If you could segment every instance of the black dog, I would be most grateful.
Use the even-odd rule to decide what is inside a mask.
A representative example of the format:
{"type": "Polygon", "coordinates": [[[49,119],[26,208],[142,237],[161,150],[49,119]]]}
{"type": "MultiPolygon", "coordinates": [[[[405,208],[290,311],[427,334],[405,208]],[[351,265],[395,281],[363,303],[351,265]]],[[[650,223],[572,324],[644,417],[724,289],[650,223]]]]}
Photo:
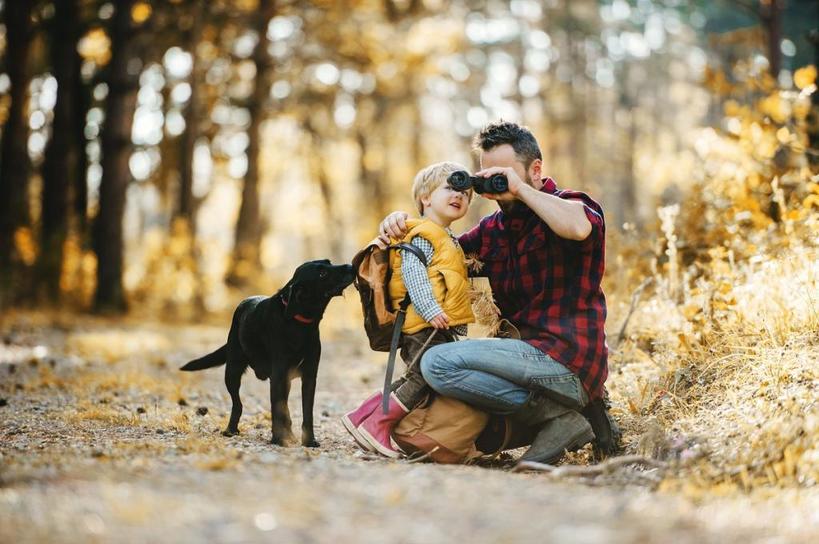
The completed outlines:
{"type": "Polygon", "coordinates": [[[228,437],[239,433],[238,423],[242,413],[242,405],[239,394],[243,372],[250,366],[260,380],[270,379],[270,396],[272,420],[272,434],[271,443],[281,445],[292,438],[291,421],[287,403],[290,389],[290,380],[297,375],[301,375],[303,412],[302,445],[317,448],[313,425],[313,408],[317,373],[321,351],[318,325],[331,298],[340,294],[354,279],[351,265],[332,266],[328,260],[306,262],[297,268],[292,279],[272,297],[254,296],[243,300],[235,310],[226,344],[211,353],[184,365],[180,370],[191,371],[200,370],[226,364],[225,383],[232,400],[232,408],[229,423],[223,434],[228,437]]]}

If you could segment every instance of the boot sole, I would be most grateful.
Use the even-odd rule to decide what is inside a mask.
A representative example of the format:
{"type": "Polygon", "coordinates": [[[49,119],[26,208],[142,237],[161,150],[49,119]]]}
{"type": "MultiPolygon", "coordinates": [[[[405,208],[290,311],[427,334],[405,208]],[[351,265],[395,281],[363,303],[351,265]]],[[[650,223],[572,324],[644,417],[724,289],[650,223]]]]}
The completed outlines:
{"type": "Polygon", "coordinates": [[[569,446],[566,447],[559,452],[551,455],[537,455],[530,457],[526,457],[526,453],[521,457],[519,461],[532,461],[547,464],[551,464],[559,459],[563,456],[565,451],[573,452],[583,447],[594,439],[594,433],[589,429],[585,429],[572,438],[569,446]]]}
{"type": "Polygon", "coordinates": [[[343,415],[341,419],[342,424],[348,432],[354,439],[358,446],[363,450],[371,453],[377,451],[365,439],[359,432],[347,415],[343,415]]]}
{"type": "Polygon", "coordinates": [[[366,429],[361,428],[357,430],[363,438],[374,451],[392,459],[396,459],[400,457],[400,452],[387,448],[367,432],[366,429]]]}

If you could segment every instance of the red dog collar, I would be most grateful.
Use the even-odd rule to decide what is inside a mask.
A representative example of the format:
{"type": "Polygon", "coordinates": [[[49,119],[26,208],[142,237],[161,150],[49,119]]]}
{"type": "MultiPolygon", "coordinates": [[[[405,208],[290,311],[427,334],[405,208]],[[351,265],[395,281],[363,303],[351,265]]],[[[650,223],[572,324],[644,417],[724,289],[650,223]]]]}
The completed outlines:
{"type": "MultiPolygon", "coordinates": [[[[300,314],[297,314],[292,317],[301,323],[306,324],[312,324],[315,320],[311,318],[308,318],[300,314]]],[[[284,307],[286,308],[289,302],[282,296],[281,300],[284,307]]]]}
{"type": "Polygon", "coordinates": [[[314,319],[307,318],[299,314],[297,314],[292,317],[298,321],[305,324],[309,324],[314,322],[314,319]]]}

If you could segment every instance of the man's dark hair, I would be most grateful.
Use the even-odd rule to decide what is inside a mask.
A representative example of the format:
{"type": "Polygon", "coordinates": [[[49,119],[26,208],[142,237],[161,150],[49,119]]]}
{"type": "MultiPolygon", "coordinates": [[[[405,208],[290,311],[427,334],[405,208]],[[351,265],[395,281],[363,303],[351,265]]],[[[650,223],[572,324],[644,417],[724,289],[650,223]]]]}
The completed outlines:
{"type": "Polygon", "coordinates": [[[514,150],[519,161],[521,161],[527,170],[535,159],[542,159],[542,155],[538,144],[534,136],[529,129],[512,122],[499,121],[485,126],[475,137],[473,141],[473,147],[477,150],[487,151],[500,145],[507,144],[511,145],[514,150]]]}

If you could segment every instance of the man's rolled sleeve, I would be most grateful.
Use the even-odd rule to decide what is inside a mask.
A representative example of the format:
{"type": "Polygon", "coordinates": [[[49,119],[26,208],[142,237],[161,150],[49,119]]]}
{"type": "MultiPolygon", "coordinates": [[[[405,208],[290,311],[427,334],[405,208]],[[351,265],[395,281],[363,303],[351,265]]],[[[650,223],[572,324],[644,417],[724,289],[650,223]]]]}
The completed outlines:
{"type": "Polygon", "coordinates": [[[557,196],[563,199],[579,201],[583,204],[583,209],[587,219],[590,223],[592,228],[588,236],[579,242],[575,241],[574,243],[579,243],[581,248],[585,250],[590,248],[605,238],[605,221],[602,209],[599,204],[583,192],[563,190],[557,196]]]}

